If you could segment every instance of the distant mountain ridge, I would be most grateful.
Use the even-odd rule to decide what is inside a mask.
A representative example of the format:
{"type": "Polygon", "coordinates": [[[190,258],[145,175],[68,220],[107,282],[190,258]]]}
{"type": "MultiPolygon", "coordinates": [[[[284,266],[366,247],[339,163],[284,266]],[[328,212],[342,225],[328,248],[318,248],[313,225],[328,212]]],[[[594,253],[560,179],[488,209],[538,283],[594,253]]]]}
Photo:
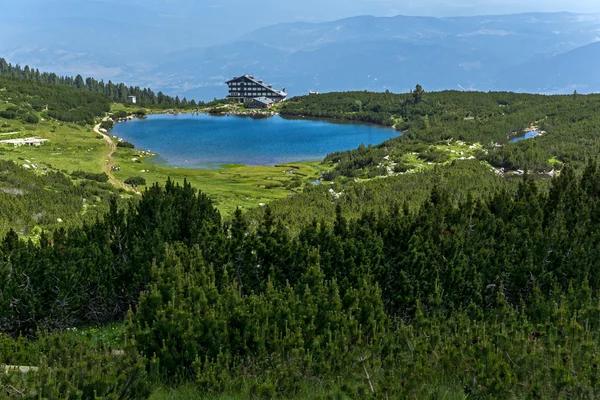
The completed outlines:
{"type": "MultiPolygon", "coordinates": [[[[528,30],[532,32],[546,32],[542,26],[536,30],[534,24],[552,24],[556,28],[570,28],[570,22],[581,20],[579,14],[561,13],[531,13],[523,14],[492,16],[443,18],[402,16],[386,17],[361,16],[323,23],[302,23],[280,24],[260,29],[250,33],[243,38],[286,50],[297,50],[334,41],[357,40],[392,39],[419,42],[445,39],[453,37],[465,37],[483,35],[496,36],[504,36],[528,30]]],[[[597,21],[592,21],[592,25],[597,26],[597,21]]]]}
{"type": "MultiPolygon", "coordinates": [[[[600,91],[600,71],[579,64],[598,59],[598,47],[591,45],[600,40],[600,15],[561,13],[528,13],[526,14],[445,18],[400,16],[390,17],[361,16],[320,23],[296,22],[268,26],[243,35],[236,40],[217,46],[198,46],[166,53],[163,39],[150,58],[145,52],[146,45],[133,47],[130,60],[117,47],[108,56],[102,48],[96,53],[60,52],[50,46],[40,49],[13,51],[14,58],[39,59],[40,63],[87,66],[95,64],[95,69],[116,75],[112,79],[125,81],[129,84],[151,86],[166,92],[201,100],[223,97],[226,93],[225,80],[248,72],[278,87],[286,87],[291,95],[304,94],[310,90],[327,91],[362,90],[403,92],[419,83],[427,90],[456,89],[524,91],[554,93],[572,92],[574,87],[583,92],[600,91]]],[[[11,51],[2,46],[2,51],[11,51]]]]}
{"type": "MultiPolygon", "coordinates": [[[[217,97],[224,92],[221,81],[241,73],[252,73],[274,84],[287,87],[291,94],[305,94],[308,90],[331,91],[355,90],[394,91],[406,91],[418,82],[430,90],[453,89],[533,91],[531,92],[564,92],[575,86],[586,92],[600,91],[600,72],[589,69],[586,74],[573,74],[575,81],[567,83],[551,74],[540,74],[534,80],[526,78],[519,80],[520,71],[542,61],[559,60],[561,55],[600,40],[600,16],[565,13],[531,13],[510,15],[444,18],[399,16],[393,17],[362,16],[321,23],[283,23],[256,30],[225,46],[190,49],[169,56],[170,63],[160,65],[151,71],[160,75],[169,73],[186,82],[188,97],[207,95],[217,97]],[[180,57],[181,63],[175,65],[171,56],[180,57]]],[[[177,85],[169,90],[176,93],[184,87],[177,85]]]]}
{"type": "Polygon", "coordinates": [[[497,85],[511,87],[518,91],[526,91],[550,93],[569,93],[575,91],[586,93],[600,91],[600,75],[599,71],[600,61],[600,41],[577,48],[568,52],[545,58],[532,60],[520,66],[518,70],[514,67],[504,72],[497,85]]]}

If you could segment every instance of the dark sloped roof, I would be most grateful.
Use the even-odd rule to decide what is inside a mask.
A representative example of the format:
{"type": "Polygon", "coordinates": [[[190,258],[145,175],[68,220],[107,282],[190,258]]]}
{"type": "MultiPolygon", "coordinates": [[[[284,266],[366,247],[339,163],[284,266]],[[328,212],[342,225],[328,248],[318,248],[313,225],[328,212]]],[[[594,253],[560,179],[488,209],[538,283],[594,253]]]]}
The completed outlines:
{"type": "Polygon", "coordinates": [[[236,77],[231,80],[227,81],[226,84],[228,84],[239,81],[243,79],[249,80],[255,83],[256,84],[261,86],[266,89],[275,93],[279,96],[286,97],[287,95],[286,91],[274,89],[271,85],[266,84],[261,80],[258,79],[253,76],[249,75],[245,75],[240,77],[236,77]]]}

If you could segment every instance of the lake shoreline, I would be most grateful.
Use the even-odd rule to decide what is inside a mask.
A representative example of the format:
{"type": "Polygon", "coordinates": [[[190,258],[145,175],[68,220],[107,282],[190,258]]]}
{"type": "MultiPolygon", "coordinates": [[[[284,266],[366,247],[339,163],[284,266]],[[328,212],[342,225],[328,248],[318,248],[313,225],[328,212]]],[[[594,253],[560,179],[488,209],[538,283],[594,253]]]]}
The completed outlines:
{"type": "Polygon", "coordinates": [[[254,119],[265,119],[273,117],[279,117],[290,120],[320,121],[339,124],[347,124],[372,126],[384,129],[392,129],[400,135],[404,133],[398,129],[396,125],[384,125],[373,122],[361,121],[343,117],[325,116],[321,117],[296,114],[291,114],[280,111],[280,103],[269,109],[251,109],[243,108],[236,104],[225,104],[218,107],[209,107],[181,110],[176,108],[160,110],[152,109],[146,109],[148,114],[141,117],[132,113],[125,118],[113,122],[125,122],[137,119],[142,119],[150,115],[208,115],[218,117],[225,116],[246,117],[254,119]]]}
{"type": "Polygon", "coordinates": [[[216,115],[208,113],[184,113],[175,115],[163,114],[153,114],[141,119],[136,118],[125,121],[135,125],[117,125],[110,131],[110,135],[119,142],[128,141],[136,147],[157,154],[152,163],[172,168],[219,170],[223,165],[270,166],[290,163],[321,162],[328,154],[358,148],[361,144],[376,145],[396,137],[400,133],[378,125],[325,119],[289,117],[274,114],[259,118],[232,113],[216,115]]]}
{"type": "MultiPolygon", "coordinates": [[[[162,158],[160,154],[149,149],[143,150],[136,148],[136,152],[147,153],[146,161],[157,167],[174,170],[207,171],[228,170],[239,168],[247,167],[251,168],[256,167],[279,167],[290,166],[286,164],[307,165],[317,163],[322,163],[324,157],[311,159],[294,160],[287,163],[276,163],[272,165],[235,163],[225,163],[214,166],[200,166],[199,167],[170,165],[168,161],[162,158]]],[[[115,125],[136,120],[143,120],[148,118],[148,116],[163,115],[197,115],[202,114],[217,117],[229,117],[227,116],[253,118],[253,115],[246,113],[234,113],[212,114],[205,110],[200,111],[196,113],[192,111],[186,111],[174,113],[169,110],[165,112],[151,113],[144,116],[129,115],[125,118],[113,120],[115,125]]],[[[127,142],[124,138],[112,134],[114,128],[106,133],[118,142],[127,142]]],[[[268,115],[263,113],[260,119],[280,116],[280,113],[271,113],[268,115]]],[[[319,120],[328,122],[328,118],[305,118],[309,120],[319,120]]]]}

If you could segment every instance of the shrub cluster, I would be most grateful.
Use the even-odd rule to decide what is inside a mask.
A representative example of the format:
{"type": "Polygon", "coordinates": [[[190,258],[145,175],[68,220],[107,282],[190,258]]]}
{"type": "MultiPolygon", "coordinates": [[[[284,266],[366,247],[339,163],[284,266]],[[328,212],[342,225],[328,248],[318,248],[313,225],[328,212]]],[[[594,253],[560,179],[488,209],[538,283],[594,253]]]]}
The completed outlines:
{"type": "Polygon", "coordinates": [[[146,185],[146,179],[143,177],[137,176],[133,176],[135,177],[130,177],[125,180],[124,182],[129,185],[139,186],[140,185],[146,185]]]}
{"type": "Polygon", "coordinates": [[[71,176],[75,178],[81,179],[85,179],[94,181],[102,183],[108,182],[109,179],[106,173],[92,173],[84,171],[79,170],[71,173],[71,176]]]}
{"type": "Polygon", "coordinates": [[[108,131],[112,129],[114,126],[114,122],[111,120],[106,120],[101,122],[100,127],[102,129],[104,129],[108,131]]]}
{"type": "MultiPolygon", "coordinates": [[[[583,167],[588,158],[596,155],[600,149],[600,144],[595,136],[600,127],[600,117],[597,112],[600,102],[600,95],[554,96],[497,92],[492,93],[445,91],[427,93],[421,92],[419,96],[404,94],[360,92],[331,93],[314,96],[304,96],[291,99],[281,107],[281,115],[332,118],[342,120],[369,122],[385,126],[395,125],[402,135],[376,146],[331,154],[326,158],[326,162],[339,162],[336,168],[339,175],[350,177],[368,177],[376,174],[383,157],[423,152],[423,146],[442,143],[449,140],[479,143],[485,147],[478,157],[496,167],[511,170],[549,171],[560,168],[564,162],[583,167]],[[514,143],[509,141],[533,125],[545,134],[539,137],[514,143]]],[[[442,163],[447,155],[429,152],[421,157],[426,161],[442,163]]]]}
{"type": "MultiPolygon", "coordinates": [[[[434,188],[423,206],[416,210],[394,207],[347,220],[338,205],[334,224],[313,222],[294,235],[266,209],[263,218],[251,224],[239,210],[225,225],[209,199],[186,184],[181,186],[168,182],[164,188],[155,185],[144,193],[140,202],[123,211],[113,202],[110,213],[94,224],[42,236],[38,245],[20,240],[10,232],[0,246],[0,330],[15,335],[118,320],[127,313],[127,332],[132,360],[116,369],[118,374],[141,363],[149,377],[173,383],[190,382],[210,393],[238,390],[250,381],[253,396],[286,397],[298,395],[301,381],[328,386],[355,397],[431,397],[452,389],[457,396],[490,397],[597,397],[600,393],[597,364],[600,275],[594,258],[599,241],[600,170],[592,163],[579,175],[566,168],[547,193],[539,191],[537,184],[526,176],[513,195],[503,190],[478,200],[468,197],[454,206],[444,192],[434,188]]],[[[85,376],[76,387],[93,378],[85,376]]],[[[94,359],[90,353],[79,360],[94,359]]],[[[10,339],[8,346],[21,346],[10,339]]]]}
{"type": "Polygon", "coordinates": [[[125,141],[120,141],[117,143],[117,147],[132,149],[135,149],[135,145],[129,142],[125,141]]]}

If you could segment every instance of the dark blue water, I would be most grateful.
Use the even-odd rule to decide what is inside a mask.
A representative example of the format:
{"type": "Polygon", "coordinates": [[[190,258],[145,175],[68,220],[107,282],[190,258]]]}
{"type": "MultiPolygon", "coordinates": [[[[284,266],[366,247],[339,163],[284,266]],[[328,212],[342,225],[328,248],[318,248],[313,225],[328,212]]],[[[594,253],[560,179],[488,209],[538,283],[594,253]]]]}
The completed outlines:
{"type": "Polygon", "coordinates": [[[224,164],[269,165],[299,161],[321,160],[329,153],[357,148],[361,144],[377,144],[399,135],[396,131],[371,125],[357,124],[341,124],[322,121],[299,119],[285,119],[278,116],[268,118],[254,119],[249,117],[197,115],[182,114],[184,115],[152,115],[145,119],[137,120],[116,124],[111,134],[134,144],[138,149],[149,150],[159,155],[161,161],[173,166],[191,168],[214,168],[224,164]]]}
{"type": "Polygon", "coordinates": [[[513,143],[533,138],[540,134],[536,131],[529,131],[531,132],[526,132],[523,134],[510,140],[509,142],[513,143]]]}

